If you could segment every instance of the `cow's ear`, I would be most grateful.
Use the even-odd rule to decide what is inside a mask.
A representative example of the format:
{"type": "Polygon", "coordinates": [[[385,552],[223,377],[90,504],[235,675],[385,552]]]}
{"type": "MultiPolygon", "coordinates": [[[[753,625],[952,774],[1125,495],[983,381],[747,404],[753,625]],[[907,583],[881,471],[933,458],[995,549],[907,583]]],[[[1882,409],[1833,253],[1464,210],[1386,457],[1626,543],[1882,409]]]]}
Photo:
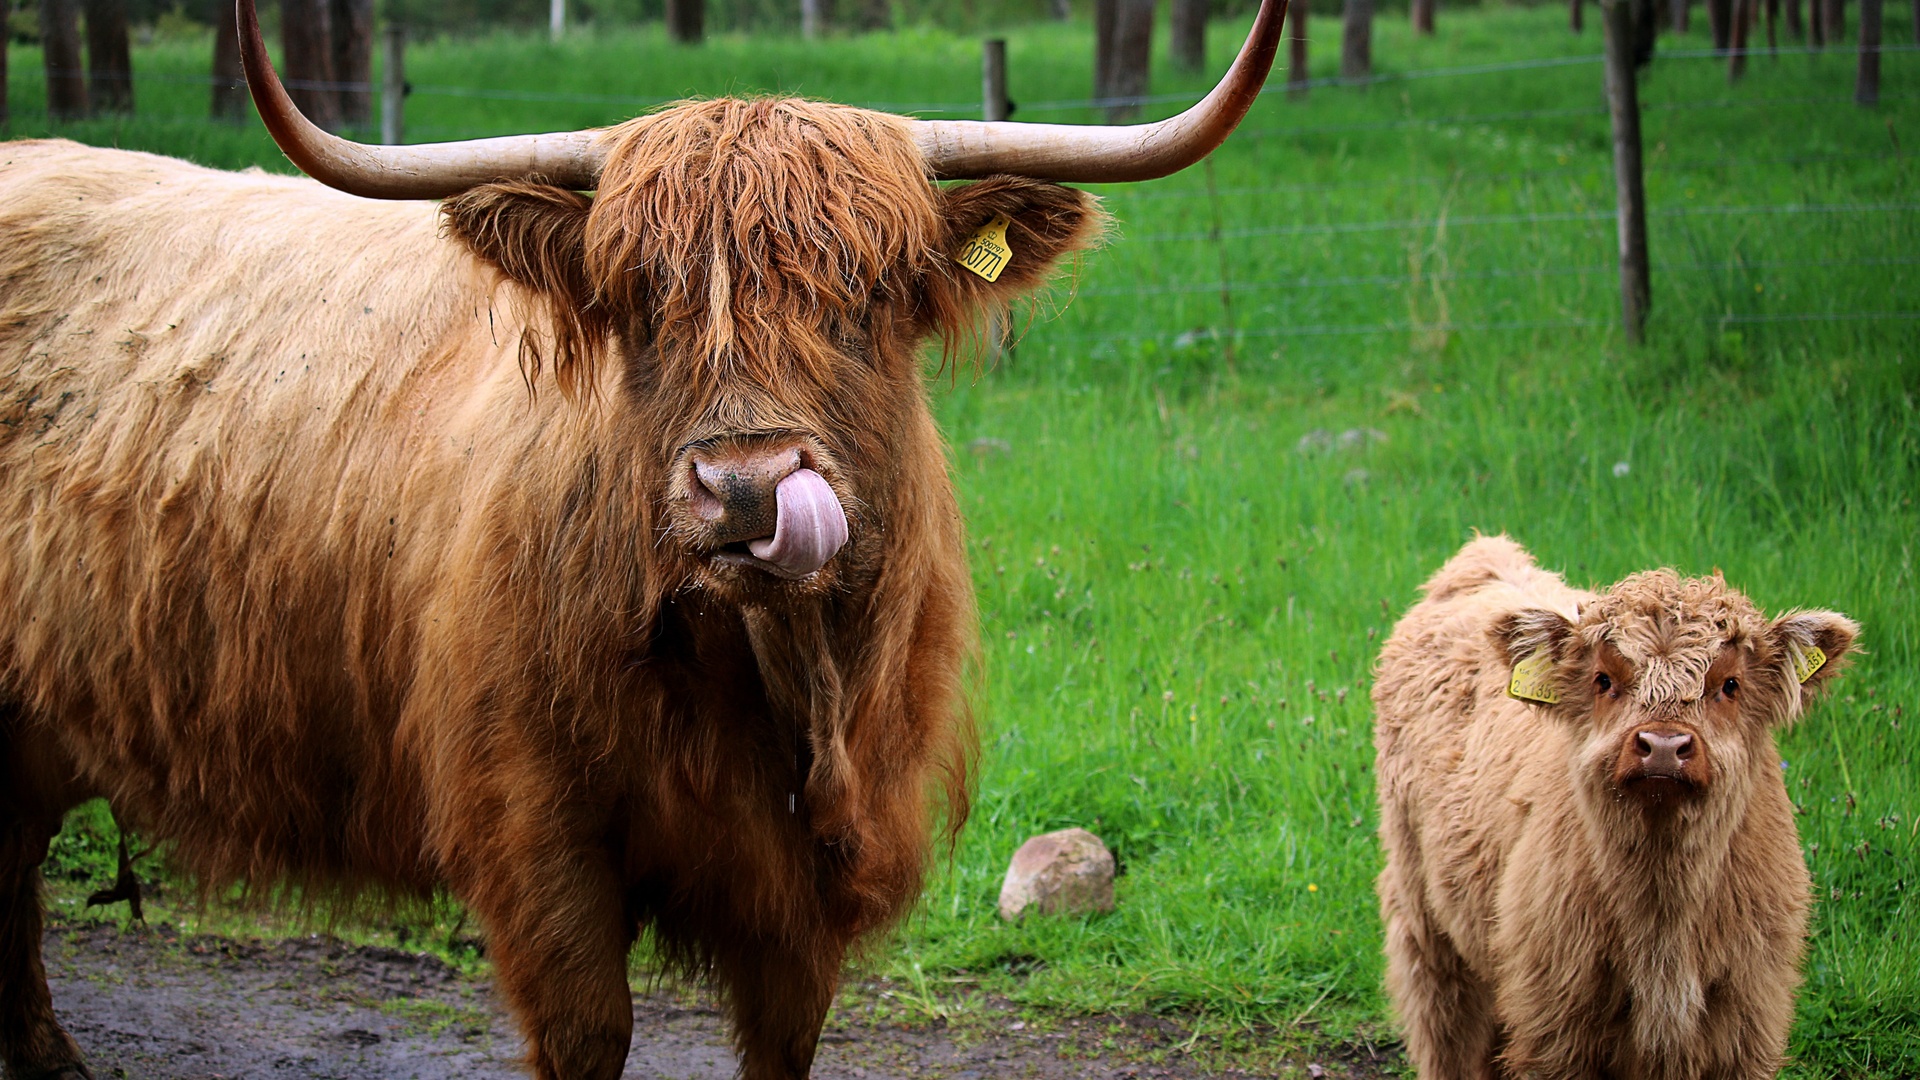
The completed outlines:
{"type": "Polygon", "coordinates": [[[1767,628],[1767,637],[1790,688],[1784,719],[1790,719],[1798,714],[1808,692],[1822,688],[1845,667],[1860,631],[1858,624],[1844,615],[1829,611],[1796,611],[1777,617],[1767,628]]]}
{"type": "Polygon", "coordinates": [[[1511,697],[1543,704],[1559,704],[1568,689],[1567,669],[1577,650],[1573,624],[1561,613],[1545,608],[1528,608],[1508,613],[1496,619],[1490,633],[1496,648],[1505,660],[1508,669],[1507,692],[1511,697]]]}
{"type": "MultiPolygon", "coordinates": [[[[587,271],[585,240],[591,200],[575,191],[525,181],[485,184],[446,199],[441,208],[446,232],[538,301],[551,339],[551,363],[563,393],[592,385],[591,373],[611,331],[587,271]]],[[[521,338],[520,361],[531,383],[548,360],[541,335],[530,326],[521,338]]]]}
{"type": "Polygon", "coordinates": [[[923,313],[927,331],[940,333],[951,347],[990,315],[1004,311],[1011,302],[1043,285],[1064,259],[1098,244],[1108,220],[1094,195],[1055,184],[1021,177],[997,176],[940,189],[941,230],[934,265],[926,277],[923,313]]]}

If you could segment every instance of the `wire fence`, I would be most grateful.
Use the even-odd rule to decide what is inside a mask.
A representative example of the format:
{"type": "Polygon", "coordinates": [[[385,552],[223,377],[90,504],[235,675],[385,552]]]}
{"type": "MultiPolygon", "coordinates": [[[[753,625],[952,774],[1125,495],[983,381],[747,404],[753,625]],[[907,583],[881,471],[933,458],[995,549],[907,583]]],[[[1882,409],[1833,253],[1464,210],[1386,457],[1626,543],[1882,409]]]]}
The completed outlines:
{"type": "MultiPolygon", "coordinates": [[[[1027,342],[1070,344],[1159,340],[1173,347],[1270,339],[1333,339],[1400,334],[1500,333],[1603,329],[1617,324],[1607,289],[1594,283],[1617,272],[1608,241],[1616,218],[1607,161],[1591,156],[1543,167],[1265,184],[1172,183],[1112,188],[1108,196],[1159,227],[1195,217],[1194,226],[1124,232],[1124,248],[1144,251],[1110,264],[1076,291],[1072,316],[1031,330],[1027,342]],[[1354,306],[1330,301],[1278,301],[1343,293],[1403,299],[1417,289],[1533,282],[1538,306],[1564,318],[1459,317],[1448,313],[1381,321],[1314,317],[1314,313],[1354,306]],[[1354,267],[1365,256],[1407,260],[1406,238],[1427,234],[1575,229],[1573,248],[1592,253],[1580,261],[1482,261],[1482,250],[1442,252],[1436,264],[1395,271],[1354,267]],[[1335,246],[1326,257],[1333,272],[1276,273],[1264,242],[1319,240],[1356,243],[1401,238],[1382,254],[1335,246]],[[1574,185],[1573,206],[1483,212],[1453,207],[1459,192],[1503,192],[1562,182],[1574,185]],[[1404,203],[1423,190],[1434,209],[1412,215],[1355,217],[1323,212],[1373,189],[1404,203]],[[1195,245],[1212,246],[1218,272],[1193,274],[1194,258],[1174,259],[1169,270],[1155,252],[1195,245]],[[1234,309],[1234,299],[1274,298],[1277,308],[1234,309]],[[1269,200],[1294,211],[1277,222],[1269,200]],[[1579,285],[1572,292],[1554,292],[1555,280],[1579,285]]],[[[1263,98],[1300,89],[1436,83],[1579,68],[1594,68],[1585,101],[1515,109],[1448,110],[1375,119],[1272,123],[1304,112],[1295,105],[1264,107],[1232,139],[1242,148],[1327,136],[1484,130],[1517,136],[1593,131],[1609,114],[1597,94],[1602,56],[1584,54],[1390,72],[1357,79],[1319,79],[1292,86],[1270,81],[1263,98]]],[[[1763,201],[1653,206],[1647,216],[1664,229],[1729,221],[1794,220],[1829,229],[1844,221],[1871,221],[1889,237],[1912,234],[1920,218],[1920,200],[1890,199],[1763,201]]],[[[1890,117],[1883,147],[1787,149],[1784,153],[1655,156],[1652,177],[1820,166],[1847,169],[1892,164],[1903,172],[1914,153],[1901,147],[1890,117]]],[[[1682,258],[1653,261],[1661,280],[1708,281],[1756,274],[1778,284],[1786,276],[1875,271],[1913,282],[1920,257],[1893,254],[1876,258],[1682,258]]],[[[1724,302],[1703,317],[1721,326],[1920,321],[1919,286],[1863,297],[1829,296],[1831,310],[1771,311],[1724,302]]],[[[1641,113],[1675,120],[1748,109],[1777,123],[1785,112],[1853,107],[1853,98],[1838,94],[1732,94],[1644,101],[1641,113]]],[[[410,95],[646,110],[675,99],[657,96],[427,84],[410,85],[410,95]]],[[[1118,98],[1074,98],[1020,103],[1021,117],[1129,105],[1169,111],[1199,100],[1197,92],[1118,98]]],[[[918,115],[977,115],[979,102],[865,101],[865,107],[918,115]]],[[[1726,61],[1724,51],[1663,49],[1655,63],[1726,61]]],[[[136,74],[134,81],[213,86],[214,77],[158,72],[136,74]]],[[[1902,74],[1920,45],[1884,44],[1880,50],[1902,74]]],[[[1793,46],[1747,49],[1749,56],[1820,55],[1821,49],[1793,46]]],[[[289,82],[292,87],[380,92],[378,84],[289,82]]],[[[469,131],[413,126],[413,138],[466,137],[469,131]]],[[[1920,100],[1920,91],[1882,94],[1883,108],[1920,100]]],[[[158,120],[208,123],[205,117],[180,115],[158,120]]],[[[1569,94],[1563,79],[1541,93],[1569,94]]],[[[1480,246],[1491,254],[1505,249],[1491,239],[1480,246]]]]}

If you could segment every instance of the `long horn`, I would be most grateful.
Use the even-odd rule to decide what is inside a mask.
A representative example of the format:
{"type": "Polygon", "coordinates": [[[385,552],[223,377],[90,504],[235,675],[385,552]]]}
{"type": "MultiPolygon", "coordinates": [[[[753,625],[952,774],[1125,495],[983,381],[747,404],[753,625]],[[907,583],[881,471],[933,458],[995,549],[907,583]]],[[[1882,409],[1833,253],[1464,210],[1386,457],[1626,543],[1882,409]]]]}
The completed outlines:
{"type": "Polygon", "coordinates": [[[920,121],[915,124],[915,138],[931,170],[940,179],[966,179],[1001,173],[1064,182],[1123,182],[1155,179],[1181,170],[1203,159],[1233,131],[1257,97],[1275,57],[1288,0],[1264,0],[1246,42],[1222,81],[1200,102],[1178,115],[1156,123],[1126,126],[1092,126],[971,121],[920,121]]]}
{"type": "Polygon", "coordinates": [[[240,46],[246,79],[262,120],[286,156],[303,172],[335,188],[364,197],[394,199],[426,199],[446,197],[494,180],[538,177],[552,184],[584,190],[596,187],[605,155],[594,130],[517,136],[411,146],[369,146],[334,136],[310,122],[288,96],[268,57],[253,0],[235,0],[240,46]]]}

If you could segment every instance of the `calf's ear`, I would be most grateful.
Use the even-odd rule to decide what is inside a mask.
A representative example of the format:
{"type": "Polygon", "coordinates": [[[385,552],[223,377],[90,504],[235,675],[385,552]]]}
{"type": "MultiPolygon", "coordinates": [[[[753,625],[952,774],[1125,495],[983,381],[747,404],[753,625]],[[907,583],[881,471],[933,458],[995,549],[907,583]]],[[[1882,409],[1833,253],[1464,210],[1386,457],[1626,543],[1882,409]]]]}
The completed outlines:
{"type": "Polygon", "coordinates": [[[482,185],[447,199],[440,208],[446,233],[509,279],[521,286],[540,308],[551,337],[550,347],[543,347],[542,336],[529,326],[520,341],[520,362],[530,384],[549,360],[564,394],[592,384],[591,374],[612,328],[602,306],[594,305],[595,291],[587,271],[585,239],[591,199],[570,190],[527,182],[505,182],[482,185]]]}
{"type": "Polygon", "coordinates": [[[1784,670],[1787,684],[1795,689],[1788,699],[1794,704],[1787,710],[1786,719],[1797,715],[1806,692],[1820,690],[1845,667],[1860,631],[1858,624],[1844,615],[1829,611],[1794,611],[1778,617],[1768,626],[1767,637],[1784,670]]]}
{"type": "Polygon", "coordinates": [[[1510,665],[1507,694],[1515,698],[1542,704],[1558,704],[1568,689],[1565,671],[1575,651],[1574,626],[1563,614],[1549,609],[1529,608],[1508,613],[1497,619],[1490,632],[1496,648],[1510,665]]]}
{"type": "Polygon", "coordinates": [[[988,315],[1004,312],[1011,302],[1043,285],[1064,258],[1097,245],[1108,221],[1093,195],[1056,184],[1021,177],[997,176],[944,188],[939,193],[942,224],[934,265],[925,278],[921,315],[927,330],[941,334],[950,349],[980,326],[988,315]]]}

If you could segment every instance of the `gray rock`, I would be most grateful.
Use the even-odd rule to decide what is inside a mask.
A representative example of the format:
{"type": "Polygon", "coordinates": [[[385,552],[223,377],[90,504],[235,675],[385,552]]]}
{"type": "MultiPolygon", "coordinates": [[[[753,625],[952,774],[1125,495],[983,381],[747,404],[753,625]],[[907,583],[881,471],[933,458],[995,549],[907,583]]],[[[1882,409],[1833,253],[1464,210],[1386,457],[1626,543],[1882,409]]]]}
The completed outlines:
{"type": "Polygon", "coordinates": [[[1025,842],[1012,857],[999,898],[999,915],[1012,922],[1030,911],[1047,914],[1113,911],[1115,904],[1114,895],[1115,859],[1098,837],[1083,828],[1070,828],[1033,837],[1025,842]]]}

